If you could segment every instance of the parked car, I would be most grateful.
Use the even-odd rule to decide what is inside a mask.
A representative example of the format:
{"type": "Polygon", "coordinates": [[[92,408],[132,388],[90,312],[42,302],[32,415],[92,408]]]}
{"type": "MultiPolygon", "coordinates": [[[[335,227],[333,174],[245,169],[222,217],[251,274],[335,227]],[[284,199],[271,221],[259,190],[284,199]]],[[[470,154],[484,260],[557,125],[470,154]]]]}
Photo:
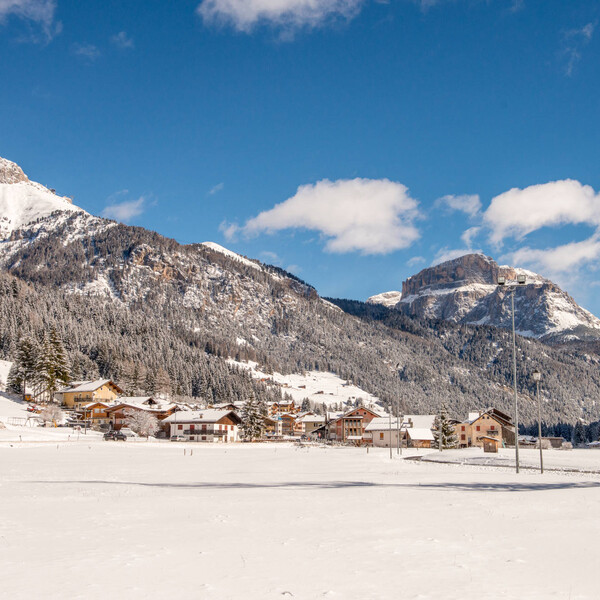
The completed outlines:
{"type": "Polygon", "coordinates": [[[180,435],[173,435],[172,437],[171,435],[170,441],[185,441],[186,438],[184,436],[180,435]]]}
{"type": "Polygon", "coordinates": [[[103,435],[104,440],[125,441],[127,440],[127,436],[120,431],[110,431],[106,433],[103,435]]]}
{"type": "Polygon", "coordinates": [[[127,437],[133,438],[138,437],[136,433],[135,433],[129,428],[127,428],[123,427],[118,431],[127,437]]]}

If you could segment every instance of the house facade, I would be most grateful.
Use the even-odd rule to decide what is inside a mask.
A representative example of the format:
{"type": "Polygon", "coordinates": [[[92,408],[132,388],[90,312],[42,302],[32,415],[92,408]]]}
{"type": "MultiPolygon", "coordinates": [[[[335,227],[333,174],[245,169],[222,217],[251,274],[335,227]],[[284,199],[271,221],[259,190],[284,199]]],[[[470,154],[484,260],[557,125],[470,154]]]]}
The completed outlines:
{"type": "Polygon", "coordinates": [[[214,443],[230,443],[239,441],[239,427],[241,420],[235,411],[212,409],[198,411],[182,411],[172,414],[163,421],[169,428],[169,433],[171,438],[176,436],[185,438],[186,441],[214,443]]]}
{"type": "Polygon", "coordinates": [[[328,427],[329,435],[329,439],[344,442],[353,442],[358,444],[362,444],[367,425],[374,419],[384,415],[369,408],[361,406],[348,411],[341,416],[330,422],[328,427]]]}
{"type": "Polygon", "coordinates": [[[55,395],[56,399],[62,403],[67,408],[79,410],[86,405],[95,401],[99,401],[107,403],[111,402],[124,393],[122,389],[111,380],[98,380],[94,381],[83,381],[72,382],[69,386],[58,391],[55,395]]]}
{"type": "Polygon", "coordinates": [[[514,445],[515,441],[515,430],[510,416],[494,408],[491,408],[483,411],[471,412],[468,419],[455,425],[455,432],[457,436],[459,447],[464,448],[475,446],[475,447],[484,447],[484,437],[491,437],[499,440],[500,445],[514,445]]]}
{"type": "MultiPolygon", "coordinates": [[[[149,413],[155,416],[159,421],[163,421],[177,410],[176,404],[162,402],[157,400],[152,397],[120,397],[118,401],[112,404],[105,409],[107,415],[112,429],[119,430],[126,425],[129,415],[133,411],[141,411],[149,413]]],[[[169,428],[160,427],[167,433],[169,428]]]]}

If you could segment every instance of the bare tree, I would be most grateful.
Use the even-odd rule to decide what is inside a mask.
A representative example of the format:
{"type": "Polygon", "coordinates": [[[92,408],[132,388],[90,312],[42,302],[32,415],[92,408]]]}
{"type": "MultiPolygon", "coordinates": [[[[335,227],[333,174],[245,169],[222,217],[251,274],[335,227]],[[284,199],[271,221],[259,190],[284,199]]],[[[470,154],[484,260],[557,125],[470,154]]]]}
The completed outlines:
{"type": "Polygon", "coordinates": [[[57,421],[62,421],[63,417],[63,412],[58,405],[50,404],[45,407],[40,413],[40,417],[45,423],[52,422],[56,426],[57,421]]]}
{"type": "Polygon", "coordinates": [[[151,435],[154,435],[157,431],[159,427],[157,418],[153,414],[143,410],[127,409],[124,413],[126,418],[125,421],[126,425],[131,428],[133,432],[138,434],[147,438],[151,435]]]}

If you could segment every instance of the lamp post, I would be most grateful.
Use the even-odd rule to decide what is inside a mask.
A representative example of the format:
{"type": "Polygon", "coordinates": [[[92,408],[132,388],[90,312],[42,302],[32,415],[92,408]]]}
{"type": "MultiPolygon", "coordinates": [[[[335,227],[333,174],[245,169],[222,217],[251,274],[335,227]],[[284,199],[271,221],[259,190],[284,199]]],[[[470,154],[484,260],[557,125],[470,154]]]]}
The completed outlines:
{"type": "Polygon", "coordinates": [[[541,417],[540,383],[541,377],[541,373],[536,369],[532,375],[533,379],[536,383],[537,392],[538,414],[538,440],[540,455],[540,471],[542,475],[544,471],[543,466],[542,438],[541,417]]]}
{"type": "Polygon", "coordinates": [[[526,279],[525,275],[519,274],[516,281],[512,280],[507,280],[506,277],[499,275],[497,279],[498,285],[509,287],[511,294],[512,328],[513,362],[513,376],[514,398],[515,426],[515,451],[516,473],[519,473],[519,443],[518,438],[519,432],[518,400],[517,387],[516,362],[516,344],[515,321],[514,296],[515,290],[517,286],[526,284],[526,279]]]}
{"type": "Polygon", "coordinates": [[[393,457],[392,450],[392,418],[391,420],[392,414],[392,404],[391,399],[388,407],[389,421],[389,449],[390,459],[394,458],[393,457]]]}
{"type": "Polygon", "coordinates": [[[398,399],[397,404],[396,416],[397,434],[397,454],[402,454],[401,448],[400,435],[400,429],[401,431],[399,418],[400,414],[400,403],[398,399]]]}

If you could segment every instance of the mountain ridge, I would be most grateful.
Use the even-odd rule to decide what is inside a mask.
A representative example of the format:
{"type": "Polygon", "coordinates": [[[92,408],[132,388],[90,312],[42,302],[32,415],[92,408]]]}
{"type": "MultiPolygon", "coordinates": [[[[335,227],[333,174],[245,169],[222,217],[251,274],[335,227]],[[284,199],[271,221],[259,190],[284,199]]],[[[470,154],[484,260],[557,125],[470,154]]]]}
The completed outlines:
{"type": "MultiPolygon", "coordinates": [[[[550,280],[525,269],[509,266],[499,266],[492,258],[479,254],[467,254],[455,259],[425,269],[403,281],[401,297],[397,302],[387,305],[410,316],[446,320],[462,324],[481,325],[485,324],[505,328],[511,328],[511,314],[509,296],[512,292],[510,285],[500,287],[497,283],[500,274],[516,284],[517,275],[524,275],[527,283],[515,286],[515,324],[518,334],[551,342],[561,342],[577,340],[590,341],[600,339],[600,320],[587,310],[579,306],[571,296],[550,280]]],[[[382,295],[370,297],[369,302],[376,302],[382,295]]]]}

